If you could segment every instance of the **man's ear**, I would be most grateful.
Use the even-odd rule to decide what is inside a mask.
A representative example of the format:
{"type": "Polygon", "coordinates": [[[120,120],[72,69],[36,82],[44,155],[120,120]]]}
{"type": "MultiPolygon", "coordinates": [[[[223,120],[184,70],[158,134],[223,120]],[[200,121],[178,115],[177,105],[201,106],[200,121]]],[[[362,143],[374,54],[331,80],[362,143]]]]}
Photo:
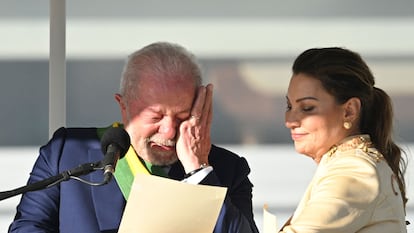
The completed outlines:
{"type": "Polygon", "coordinates": [[[348,101],[344,103],[345,116],[345,120],[352,122],[356,122],[354,121],[359,118],[361,110],[361,103],[360,99],[356,97],[353,97],[348,100],[348,101]]]}
{"type": "Polygon", "coordinates": [[[117,93],[114,96],[114,97],[118,104],[121,110],[121,111],[126,109],[126,106],[121,94],[117,93]]]}
{"type": "Polygon", "coordinates": [[[118,104],[119,105],[122,119],[122,122],[126,127],[128,120],[127,105],[124,98],[123,98],[121,94],[116,93],[114,96],[114,97],[118,104]]]}

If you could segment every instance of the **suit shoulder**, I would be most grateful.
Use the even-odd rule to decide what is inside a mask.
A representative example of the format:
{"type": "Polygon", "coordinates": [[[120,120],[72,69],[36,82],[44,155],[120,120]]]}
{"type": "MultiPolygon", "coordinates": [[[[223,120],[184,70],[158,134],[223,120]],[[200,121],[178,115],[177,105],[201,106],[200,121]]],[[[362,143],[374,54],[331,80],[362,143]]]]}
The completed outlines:
{"type": "Polygon", "coordinates": [[[210,153],[210,156],[214,158],[219,157],[222,159],[231,160],[238,160],[242,158],[242,157],[234,152],[231,151],[222,147],[216,145],[212,145],[210,153]]]}
{"type": "Polygon", "coordinates": [[[212,145],[212,146],[209,157],[209,161],[212,166],[213,164],[214,170],[218,169],[229,170],[233,169],[250,171],[250,169],[247,160],[243,157],[225,148],[214,145],[212,145]]]}
{"type": "Polygon", "coordinates": [[[60,127],[54,132],[53,137],[54,138],[63,138],[68,139],[73,138],[82,139],[86,139],[97,138],[97,128],[95,127],[84,128],[78,127],[60,127]]]}

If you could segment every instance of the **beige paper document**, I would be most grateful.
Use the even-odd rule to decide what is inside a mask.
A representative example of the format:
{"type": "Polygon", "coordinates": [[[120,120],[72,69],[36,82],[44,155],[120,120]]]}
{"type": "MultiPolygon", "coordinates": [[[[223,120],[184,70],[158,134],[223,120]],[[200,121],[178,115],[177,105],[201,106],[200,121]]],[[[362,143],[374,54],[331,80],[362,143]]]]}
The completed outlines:
{"type": "Polygon", "coordinates": [[[212,233],[224,200],[227,188],[214,186],[190,184],[155,176],[143,174],[136,174],[126,206],[118,233],[199,233],[212,233]]]}
{"type": "Polygon", "coordinates": [[[276,233],[278,232],[277,223],[277,219],[275,215],[271,214],[268,210],[268,206],[265,204],[263,208],[263,233],[276,233]]]}

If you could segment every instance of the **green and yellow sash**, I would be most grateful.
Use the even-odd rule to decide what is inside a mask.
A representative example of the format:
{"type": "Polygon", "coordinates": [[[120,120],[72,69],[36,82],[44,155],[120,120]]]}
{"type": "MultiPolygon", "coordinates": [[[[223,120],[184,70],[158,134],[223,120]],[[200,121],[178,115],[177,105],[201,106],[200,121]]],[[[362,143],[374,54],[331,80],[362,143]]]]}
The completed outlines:
{"type": "MultiPolygon", "coordinates": [[[[127,151],[126,155],[117,162],[114,175],[117,183],[125,199],[127,200],[129,196],[132,184],[133,184],[134,178],[137,173],[144,174],[151,174],[147,168],[139,159],[133,147],[131,145],[127,151]]],[[[98,128],[97,131],[98,137],[101,138],[105,131],[107,129],[111,127],[123,127],[121,123],[115,122],[110,127],[104,128],[98,128]]]]}
{"type": "Polygon", "coordinates": [[[139,159],[135,152],[134,148],[131,145],[125,156],[117,162],[117,163],[114,175],[123,195],[126,200],[128,199],[132,184],[133,184],[134,178],[137,173],[144,174],[151,174],[148,170],[142,163],[139,159]]]}

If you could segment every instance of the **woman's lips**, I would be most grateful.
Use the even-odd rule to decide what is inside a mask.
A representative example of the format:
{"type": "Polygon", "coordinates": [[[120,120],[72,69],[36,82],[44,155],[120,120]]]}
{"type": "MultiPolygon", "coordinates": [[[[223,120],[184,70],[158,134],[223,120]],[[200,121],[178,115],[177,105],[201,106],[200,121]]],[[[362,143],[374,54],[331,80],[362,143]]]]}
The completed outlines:
{"type": "Polygon", "coordinates": [[[304,133],[291,133],[291,136],[292,140],[297,141],[304,137],[306,134],[304,133]]]}

